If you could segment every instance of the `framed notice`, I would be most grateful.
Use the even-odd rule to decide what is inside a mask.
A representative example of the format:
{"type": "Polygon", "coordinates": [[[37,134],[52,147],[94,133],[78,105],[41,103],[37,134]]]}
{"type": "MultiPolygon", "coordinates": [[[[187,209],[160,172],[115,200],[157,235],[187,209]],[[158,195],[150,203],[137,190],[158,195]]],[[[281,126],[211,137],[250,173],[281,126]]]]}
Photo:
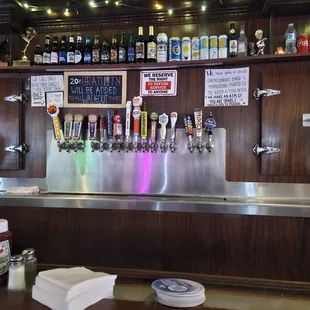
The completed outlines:
{"type": "Polygon", "coordinates": [[[219,69],[205,69],[205,94],[204,107],[214,107],[237,106],[248,106],[249,90],[249,67],[243,68],[219,69]]]}
{"type": "Polygon", "coordinates": [[[93,72],[86,72],[64,72],[64,107],[67,108],[71,107],[78,108],[124,108],[126,104],[127,80],[127,71],[115,71],[93,72]]]}
{"type": "Polygon", "coordinates": [[[177,92],[177,70],[157,70],[155,71],[142,71],[140,74],[140,96],[176,96],[177,92]]]}
{"type": "Polygon", "coordinates": [[[54,91],[52,92],[47,92],[45,93],[46,97],[46,104],[48,108],[51,105],[56,105],[58,107],[63,107],[63,91],[61,92],[54,91]]]}

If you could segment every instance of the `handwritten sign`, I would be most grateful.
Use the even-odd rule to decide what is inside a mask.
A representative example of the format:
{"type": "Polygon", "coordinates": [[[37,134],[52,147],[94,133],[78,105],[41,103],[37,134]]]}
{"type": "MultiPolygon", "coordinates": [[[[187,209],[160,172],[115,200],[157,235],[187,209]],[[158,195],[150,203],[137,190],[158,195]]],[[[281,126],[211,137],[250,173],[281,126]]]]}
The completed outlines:
{"type": "Polygon", "coordinates": [[[205,69],[205,97],[204,106],[209,107],[238,106],[248,106],[249,90],[249,67],[245,68],[219,69],[205,69]]]}
{"type": "Polygon", "coordinates": [[[46,92],[46,104],[48,108],[51,105],[56,105],[58,107],[63,107],[64,102],[63,97],[63,92],[46,92]]]}
{"type": "Polygon", "coordinates": [[[73,73],[65,72],[64,74],[65,84],[64,107],[69,107],[108,108],[120,108],[125,107],[126,101],[126,94],[127,72],[123,71],[107,71],[105,72],[71,72],[73,73]]]}
{"type": "Polygon", "coordinates": [[[44,75],[40,76],[31,76],[31,106],[34,107],[44,107],[46,104],[46,92],[63,91],[64,89],[64,83],[63,76],[61,75],[44,75]]]}
{"type": "Polygon", "coordinates": [[[176,96],[177,92],[177,70],[157,70],[155,71],[142,71],[140,74],[140,96],[176,96]]]}

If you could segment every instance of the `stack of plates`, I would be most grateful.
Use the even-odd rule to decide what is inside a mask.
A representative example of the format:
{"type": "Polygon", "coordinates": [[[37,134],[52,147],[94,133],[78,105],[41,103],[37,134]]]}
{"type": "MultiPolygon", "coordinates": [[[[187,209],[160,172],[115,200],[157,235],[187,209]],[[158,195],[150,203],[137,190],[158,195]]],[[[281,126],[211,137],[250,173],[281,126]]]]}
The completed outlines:
{"type": "Polygon", "coordinates": [[[157,295],[155,299],[160,303],[167,306],[179,308],[183,308],[194,307],[203,304],[205,300],[205,291],[204,287],[200,284],[196,282],[188,280],[183,279],[171,278],[166,278],[157,280],[152,283],[152,288],[156,291],[157,295]]]}

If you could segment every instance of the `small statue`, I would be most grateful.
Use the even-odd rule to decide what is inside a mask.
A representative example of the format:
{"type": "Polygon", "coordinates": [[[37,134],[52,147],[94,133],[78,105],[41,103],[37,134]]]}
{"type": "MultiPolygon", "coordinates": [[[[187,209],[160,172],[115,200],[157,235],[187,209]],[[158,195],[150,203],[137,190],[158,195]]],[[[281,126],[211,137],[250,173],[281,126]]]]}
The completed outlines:
{"type": "Polygon", "coordinates": [[[23,61],[27,61],[28,59],[26,55],[27,50],[29,46],[30,42],[37,34],[36,29],[32,27],[28,27],[26,30],[26,34],[21,34],[22,37],[25,42],[27,43],[23,51],[22,50],[23,55],[22,59],[23,61]]]}
{"type": "Polygon", "coordinates": [[[249,45],[249,52],[250,56],[255,56],[256,55],[255,44],[254,42],[251,42],[247,45],[249,45]]]}
{"type": "Polygon", "coordinates": [[[268,38],[263,38],[263,32],[262,30],[258,30],[255,32],[255,36],[257,40],[258,40],[256,44],[258,49],[257,55],[264,55],[265,42],[267,39],[268,38]]]}

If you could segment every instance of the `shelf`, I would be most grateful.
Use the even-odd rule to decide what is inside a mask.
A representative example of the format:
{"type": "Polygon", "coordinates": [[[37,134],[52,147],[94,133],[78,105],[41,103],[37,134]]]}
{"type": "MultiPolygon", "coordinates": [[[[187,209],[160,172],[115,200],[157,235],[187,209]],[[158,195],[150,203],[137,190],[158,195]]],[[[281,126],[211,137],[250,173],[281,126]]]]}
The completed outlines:
{"type": "Polygon", "coordinates": [[[6,67],[0,67],[0,72],[18,72],[22,73],[31,72],[54,72],[77,71],[128,71],[164,69],[177,69],[197,67],[207,67],[235,65],[247,65],[261,63],[282,62],[293,61],[310,60],[310,53],[305,54],[298,54],[276,55],[268,55],[251,57],[249,56],[245,57],[220,59],[177,62],[157,63],[129,64],[119,65],[121,64],[109,65],[72,65],[40,66],[23,67],[19,66],[14,67],[10,66],[6,67]]]}

